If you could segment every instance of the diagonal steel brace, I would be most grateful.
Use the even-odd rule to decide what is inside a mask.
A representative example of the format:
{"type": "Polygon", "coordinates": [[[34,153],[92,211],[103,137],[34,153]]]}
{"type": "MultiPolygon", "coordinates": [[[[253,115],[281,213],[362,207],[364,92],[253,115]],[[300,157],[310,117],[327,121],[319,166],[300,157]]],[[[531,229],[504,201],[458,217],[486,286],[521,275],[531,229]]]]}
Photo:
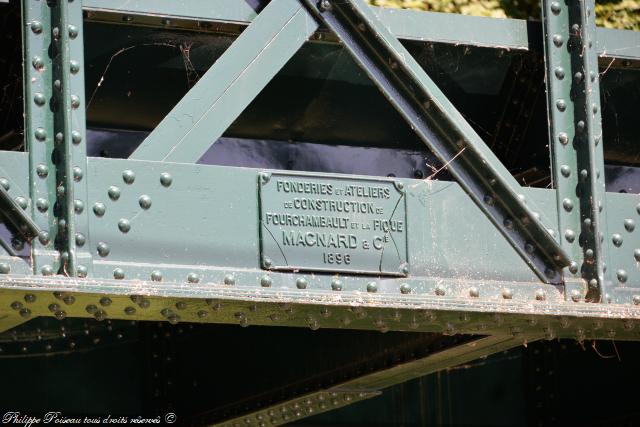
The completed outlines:
{"type": "Polygon", "coordinates": [[[542,281],[559,284],[562,280],[561,269],[570,263],[570,259],[522,196],[517,182],[399,41],[362,0],[298,0],[322,23],[331,29],[339,38],[355,60],[387,99],[397,110],[419,137],[448,168],[453,177],[500,231],[516,251],[542,281]]]}

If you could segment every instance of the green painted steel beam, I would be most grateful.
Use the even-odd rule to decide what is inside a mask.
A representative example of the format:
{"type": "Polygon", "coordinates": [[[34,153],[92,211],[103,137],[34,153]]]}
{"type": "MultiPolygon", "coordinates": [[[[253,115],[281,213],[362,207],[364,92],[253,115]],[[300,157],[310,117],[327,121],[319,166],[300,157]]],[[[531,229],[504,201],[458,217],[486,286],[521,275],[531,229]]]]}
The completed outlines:
{"type": "Polygon", "coordinates": [[[275,0],[270,3],[222,56],[218,59],[198,82],[158,125],[129,158],[133,159],[194,163],[204,154],[304,43],[317,28],[316,22],[296,0],[275,0]]]}
{"type": "MultiPolygon", "coordinates": [[[[425,357],[413,359],[342,383],[335,386],[310,393],[253,411],[213,425],[223,427],[233,427],[237,425],[253,425],[262,422],[266,425],[274,426],[287,424],[307,417],[346,406],[381,394],[383,389],[448,368],[456,366],[522,345],[522,339],[517,339],[512,336],[494,336],[478,338],[431,354],[425,357]]],[[[534,342],[539,337],[529,337],[526,342],[534,342]]]]}
{"type": "Polygon", "coordinates": [[[606,288],[604,272],[606,261],[601,242],[606,234],[605,199],[604,167],[598,66],[595,48],[595,6],[593,1],[578,2],[569,6],[555,0],[542,2],[547,72],[546,76],[550,123],[550,144],[552,153],[553,179],[557,190],[559,223],[562,246],[570,253],[573,261],[564,274],[583,278],[590,286],[568,289],[568,294],[575,298],[585,298],[599,302],[606,288]]]}
{"type": "MultiPolygon", "coordinates": [[[[515,50],[542,49],[542,43],[538,40],[537,23],[518,19],[501,19],[441,13],[371,7],[371,9],[395,36],[402,40],[443,43],[515,50]]],[[[203,1],[179,2],[140,0],[123,3],[118,3],[105,0],[85,0],[82,7],[90,13],[89,20],[93,20],[135,25],[138,18],[141,25],[153,25],[167,28],[167,24],[162,22],[162,18],[173,20],[169,27],[180,28],[179,19],[224,23],[231,23],[247,26],[258,14],[245,2],[230,0],[219,1],[212,4],[203,1]],[[123,14],[132,19],[126,21],[122,21],[123,14]]],[[[636,31],[596,28],[597,37],[596,48],[600,57],[636,60],[640,58],[640,34],[636,31]]]]}
{"type": "Polygon", "coordinates": [[[541,280],[558,284],[561,280],[560,269],[569,263],[568,257],[542,221],[539,213],[527,203],[516,180],[425,72],[406,49],[361,0],[352,0],[340,2],[325,0],[317,4],[310,0],[303,0],[307,7],[337,35],[356,62],[411,127],[422,141],[447,168],[449,172],[470,197],[541,280]]]}

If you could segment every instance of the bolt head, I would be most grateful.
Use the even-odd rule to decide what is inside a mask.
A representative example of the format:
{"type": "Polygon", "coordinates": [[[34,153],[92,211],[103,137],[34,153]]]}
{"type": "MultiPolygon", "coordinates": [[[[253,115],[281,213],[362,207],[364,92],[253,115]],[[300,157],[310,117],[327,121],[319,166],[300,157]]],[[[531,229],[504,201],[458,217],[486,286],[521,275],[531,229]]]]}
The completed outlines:
{"type": "Polygon", "coordinates": [[[172,177],[169,173],[165,172],[163,173],[161,173],[160,178],[161,185],[165,187],[169,187],[172,183],[172,177]]]}
{"type": "Polygon", "coordinates": [[[266,275],[263,275],[260,281],[261,286],[264,287],[271,287],[272,285],[272,280],[270,276],[266,275]]]}
{"type": "Polygon", "coordinates": [[[135,173],[131,170],[124,170],[122,174],[123,181],[127,184],[133,184],[135,180],[135,173]]]}
{"type": "MultiPolygon", "coordinates": [[[[125,278],[125,273],[123,269],[121,268],[115,268],[113,272],[113,277],[118,280],[121,280],[125,278]]],[[[102,305],[102,301],[101,299],[101,303],[102,305]]],[[[104,303],[103,305],[105,305],[104,303]]]]}
{"type": "Polygon", "coordinates": [[[123,233],[127,233],[130,231],[131,227],[130,221],[124,218],[121,218],[118,222],[118,226],[119,230],[123,233]]]}
{"type": "Polygon", "coordinates": [[[304,278],[301,277],[296,280],[296,287],[299,289],[306,289],[308,285],[308,281],[304,278]]]}
{"type": "Polygon", "coordinates": [[[151,207],[152,203],[150,196],[146,195],[142,195],[139,199],[139,204],[142,209],[148,209],[151,207]]]}
{"type": "Polygon", "coordinates": [[[367,284],[367,292],[371,293],[375,293],[378,291],[378,287],[377,283],[372,281],[367,284]]]}
{"type": "Polygon", "coordinates": [[[105,257],[109,255],[110,251],[110,249],[106,242],[99,242],[97,246],[97,252],[101,257],[105,257]]]}
{"type": "Polygon", "coordinates": [[[102,217],[105,213],[106,212],[106,208],[104,204],[100,202],[98,202],[94,204],[93,209],[94,214],[98,217],[102,217]]]}

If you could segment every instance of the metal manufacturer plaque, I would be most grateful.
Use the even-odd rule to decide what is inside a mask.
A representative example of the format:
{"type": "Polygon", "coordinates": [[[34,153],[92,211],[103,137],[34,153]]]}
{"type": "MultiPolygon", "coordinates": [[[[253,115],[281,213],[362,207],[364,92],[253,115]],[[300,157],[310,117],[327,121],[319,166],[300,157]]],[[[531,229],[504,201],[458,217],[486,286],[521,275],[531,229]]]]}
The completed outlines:
{"type": "Polygon", "coordinates": [[[265,172],[260,174],[261,259],[263,268],[271,270],[290,270],[364,273],[402,276],[408,274],[407,253],[407,228],[405,195],[402,183],[383,179],[359,179],[336,177],[318,177],[313,175],[274,173],[265,172]]]}

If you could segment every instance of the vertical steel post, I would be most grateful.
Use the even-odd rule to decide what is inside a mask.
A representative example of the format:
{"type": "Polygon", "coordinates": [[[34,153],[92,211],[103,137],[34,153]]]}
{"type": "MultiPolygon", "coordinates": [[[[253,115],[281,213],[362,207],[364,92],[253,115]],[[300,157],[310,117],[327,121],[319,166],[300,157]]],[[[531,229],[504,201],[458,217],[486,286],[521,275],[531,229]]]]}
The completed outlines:
{"type": "Polygon", "coordinates": [[[56,235],[55,218],[52,210],[56,203],[56,186],[55,165],[52,159],[54,140],[54,126],[52,107],[53,72],[49,49],[52,40],[51,17],[51,9],[45,1],[24,0],[22,4],[22,17],[24,84],[25,144],[29,154],[29,173],[30,201],[33,220],[43,230],[38,239],[33,239],[31,249],[34,272],[50,276],[59,268],[59,258],[54,246],[56,235]]]}
{"type": "Polygon", "coordinates": [[[572,257],[572,262],[565,272],[565,278],[582,277],[583,281],[567,281],[567,296],[579,301],[583,296],[590,301],[600,301],[603,295],[606,266],[602,243],[606,225],[604,206],[605,201],[604,168],[597,54],[595,47],[596,34],[594,0],[571,0],[567,3],[559,0],[543,0],[542,7],[546,68],[546,78],[550,127],[550,142],[554,183],[557,193],[558,210],[561,245],[572,257]]]}
{"type": "Polygon", "coordinates": [[[87,239],[88,229],[88,219],[84,208],[87,196],[87,189],[84,178],[86,163],[83,62],[82,23],[82,6],[80,1],[66,0],[47,2],[26,0],[23,4],[25,59],[25,103],[27,143],[30,154],[30,177],[33,214],[39,226],[48,232],[42,233],[33,246],[34,270],[45,275],[59,273],[72,276],[86,277],[91,265],[91,254],[82,249],[87,239]]]}

